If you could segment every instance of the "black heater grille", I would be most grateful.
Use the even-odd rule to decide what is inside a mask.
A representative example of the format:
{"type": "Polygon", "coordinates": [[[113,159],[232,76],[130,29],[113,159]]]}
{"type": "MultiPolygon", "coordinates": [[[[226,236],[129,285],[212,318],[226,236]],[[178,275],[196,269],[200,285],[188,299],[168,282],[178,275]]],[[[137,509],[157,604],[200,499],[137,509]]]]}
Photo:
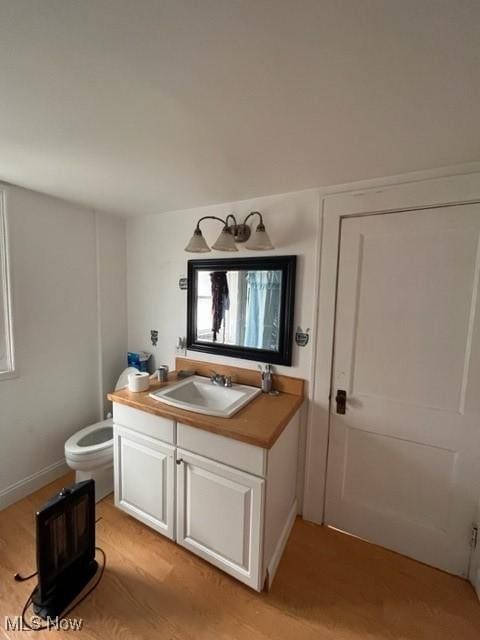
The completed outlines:
{"type": "Polygon", "coordinates": [[[33,599],[35,612],[43,617],[59,615],[83,588],[95,573],[97,566],[95,559],[95,501],[94,480],[88,480],[64,489],[47,503],[36,515],[38,584],[33,599]]]}

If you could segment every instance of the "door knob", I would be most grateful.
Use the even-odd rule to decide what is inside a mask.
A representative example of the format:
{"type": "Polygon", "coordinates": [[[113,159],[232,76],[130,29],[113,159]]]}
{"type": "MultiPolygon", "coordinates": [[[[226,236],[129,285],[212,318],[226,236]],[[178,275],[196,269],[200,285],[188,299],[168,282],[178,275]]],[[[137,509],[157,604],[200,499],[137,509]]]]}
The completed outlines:
{"type": "Polygon", "coordinates": [[[345,390],[338,389],[337,392],[335,399],[336,403],[336,410],[337,414],[345,414],[346,412],[346,406],[347,394],[345,390]]]}

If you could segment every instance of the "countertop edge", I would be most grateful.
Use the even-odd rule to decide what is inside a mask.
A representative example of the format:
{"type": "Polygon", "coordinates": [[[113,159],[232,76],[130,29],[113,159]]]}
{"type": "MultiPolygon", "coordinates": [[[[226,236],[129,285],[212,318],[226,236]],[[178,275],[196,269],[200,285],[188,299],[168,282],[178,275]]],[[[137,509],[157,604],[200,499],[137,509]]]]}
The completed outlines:
{"type": "Polygon", "coordinates": [[[176,414],[175,407],[169,407],[168,410],[163,410],[162,407],[154,408],[144,404],[140,401],[133,400],[129,398],[124,398],[113,393],[108,393],[107,397],[111,402],[125,405],[164,418],[169,418],[183,424],[248,444],[266,449],[271,449],[278,439],[290,421],[300,408],[305,400],[304,396],[296,396],[288,394],[293,400],[291,408],[279,422],[271,436],[262,442],[260,438],[251,436],[244,434],[232,432],[216,424],[209,425],[197,423],[195,418],[196,414],[192,412],[192,417],[185,415],[186,411],[181,414],[176,414]]]}

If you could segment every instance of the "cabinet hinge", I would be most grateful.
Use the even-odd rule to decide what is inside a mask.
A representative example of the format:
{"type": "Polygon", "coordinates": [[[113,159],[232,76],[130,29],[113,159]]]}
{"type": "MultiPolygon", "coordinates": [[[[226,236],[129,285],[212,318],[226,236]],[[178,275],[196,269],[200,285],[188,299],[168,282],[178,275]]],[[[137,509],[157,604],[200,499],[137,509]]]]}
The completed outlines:
{"type": "Polygon", "coordinates": [[[478,541],[478,527],[477,525],[473,525],[471,535],[471,539],[470,544],[472,548],[472,549],[476,549],[478,541]]]}

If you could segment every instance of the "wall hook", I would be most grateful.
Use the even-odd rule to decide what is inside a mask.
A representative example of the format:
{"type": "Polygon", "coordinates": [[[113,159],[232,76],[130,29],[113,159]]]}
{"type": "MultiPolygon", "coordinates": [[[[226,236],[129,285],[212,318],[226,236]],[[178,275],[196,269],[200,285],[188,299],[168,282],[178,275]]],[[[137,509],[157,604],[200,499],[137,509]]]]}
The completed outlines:
{"type": "Polygon", "coordinates": [[[309,334],[310,328],[307,328],[305,332],[304,332],[300,326],[297,326],[297,329],[295,335],[295,341],[298,346],[304,347],[308,344],[309,340],[309,334]]]}

